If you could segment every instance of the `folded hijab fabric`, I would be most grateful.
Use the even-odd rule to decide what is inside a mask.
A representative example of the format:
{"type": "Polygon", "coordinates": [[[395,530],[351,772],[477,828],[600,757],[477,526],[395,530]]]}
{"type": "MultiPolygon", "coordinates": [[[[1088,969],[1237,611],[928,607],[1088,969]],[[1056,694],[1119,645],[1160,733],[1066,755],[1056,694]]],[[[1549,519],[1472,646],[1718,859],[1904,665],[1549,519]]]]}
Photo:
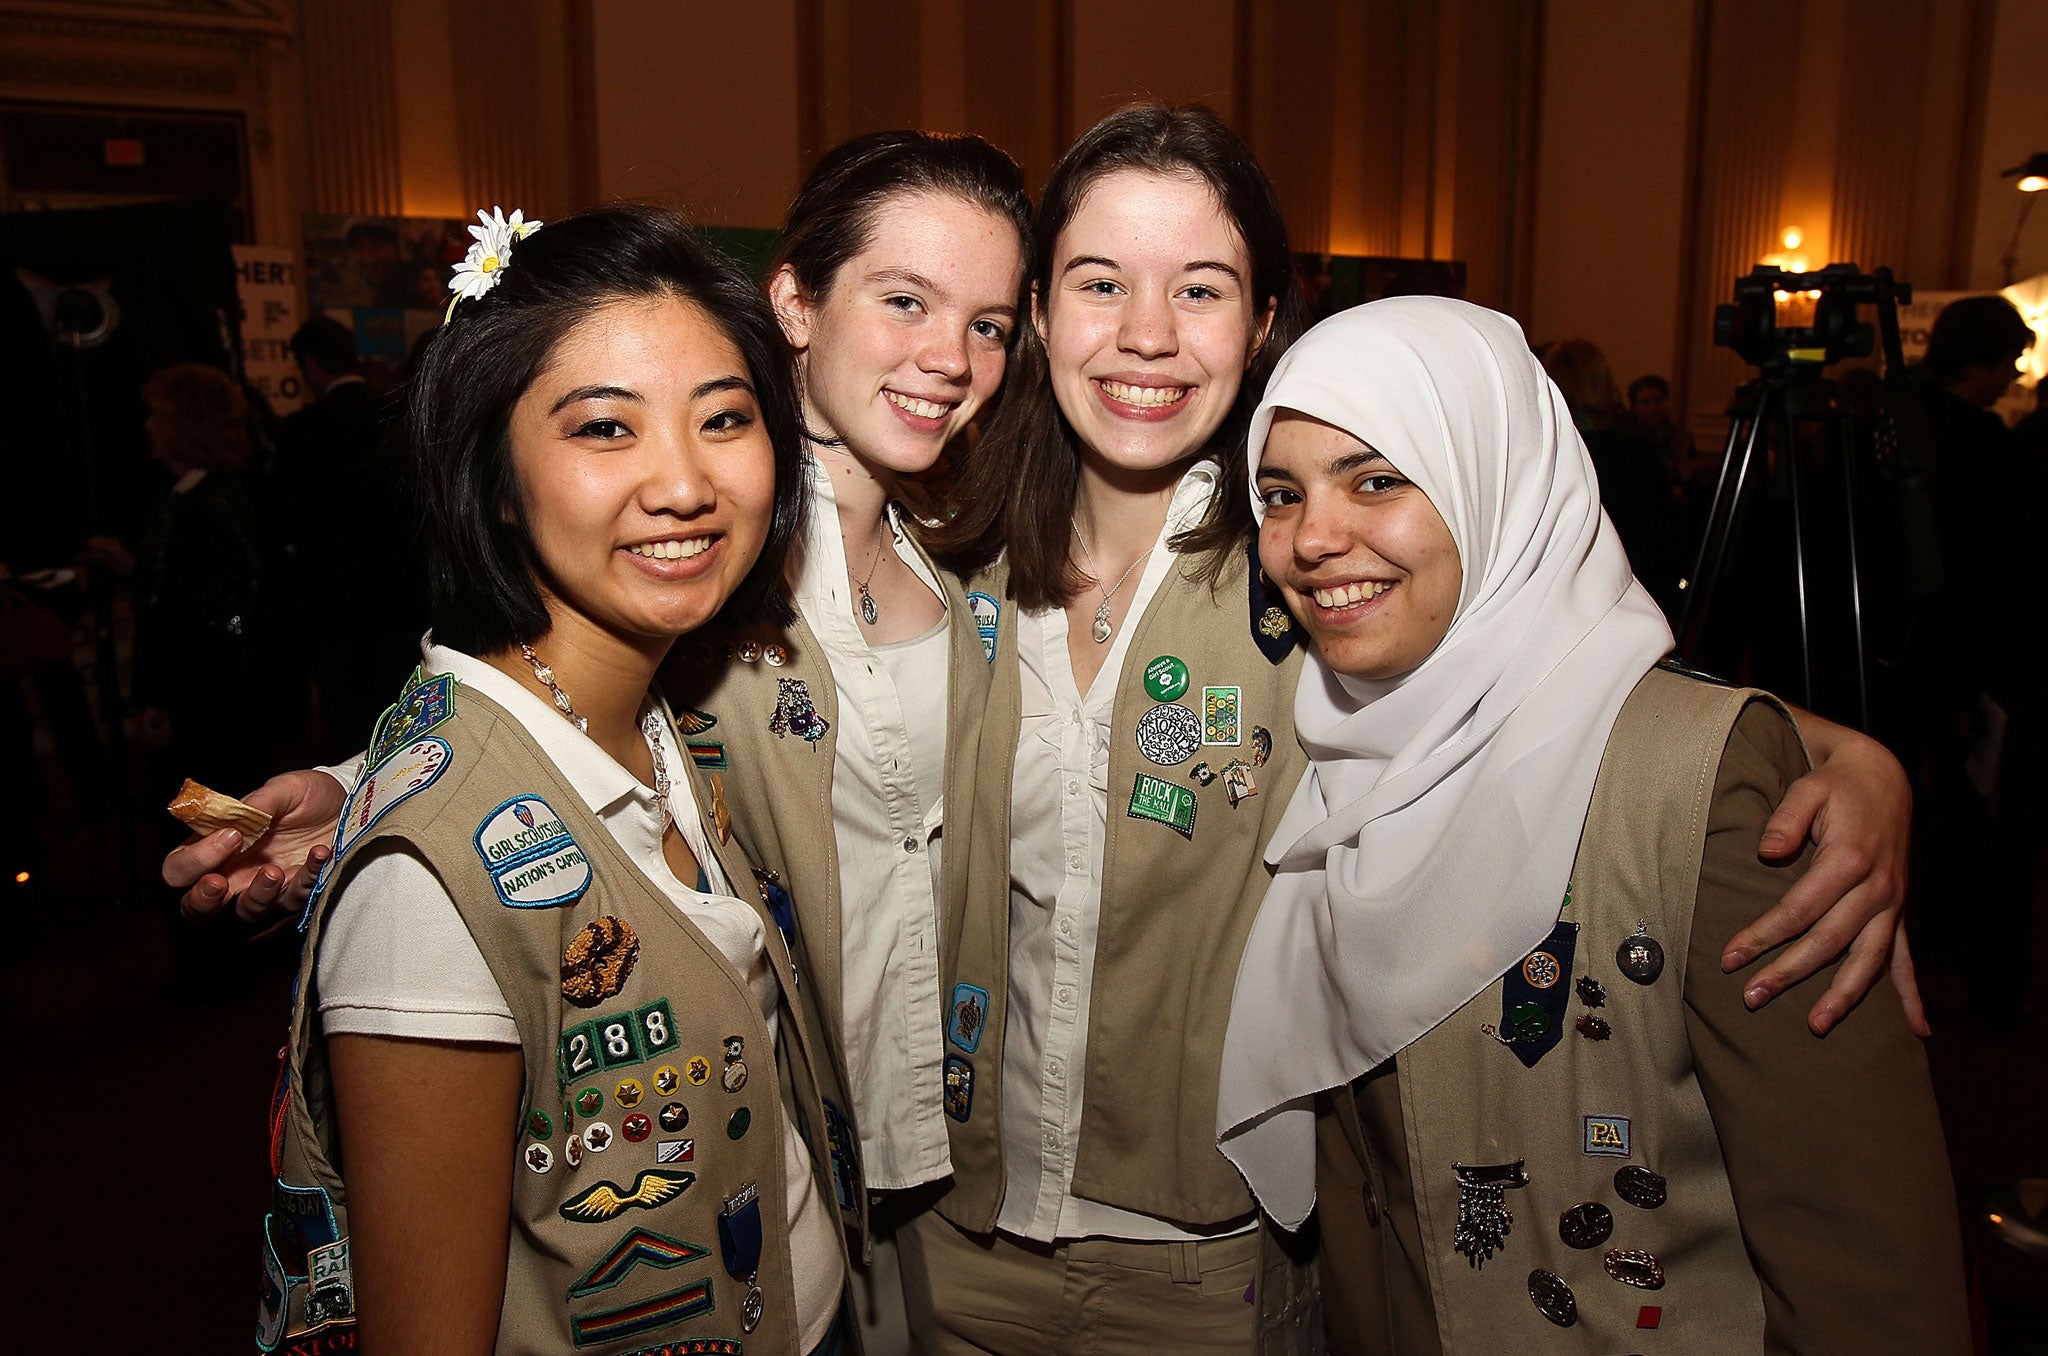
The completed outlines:
{"type": "Polygon", "coordinates": [[[1312,329],[1280,362],[1249,428],[1253,480],[1276,411],[1295,410],[1350,432],[1423,490],[1446,522],[1464,567],[1460,601],[1445,638],[1423,663],[1401,677],[1373,681],[1337,674],[1312,656],[1298,686],[1295,727],[1312,761],[1266,854],[1279,871],[1253,926],[1241,964],[1223,1053],[1218,1140],[1275,1220],[1296,1228],[1314,1205],[1313,1095],[1373,1069],[1465,1004],[1535,947],[1556,923],[1607,736],[1628,693],[1673,643],[1665,618],[1632,575],[1619,538],[1601,510],[1593,468],[1567,408],[1511,319],[1462,301],[1403,296],[1347,310],[1312,329]]]}

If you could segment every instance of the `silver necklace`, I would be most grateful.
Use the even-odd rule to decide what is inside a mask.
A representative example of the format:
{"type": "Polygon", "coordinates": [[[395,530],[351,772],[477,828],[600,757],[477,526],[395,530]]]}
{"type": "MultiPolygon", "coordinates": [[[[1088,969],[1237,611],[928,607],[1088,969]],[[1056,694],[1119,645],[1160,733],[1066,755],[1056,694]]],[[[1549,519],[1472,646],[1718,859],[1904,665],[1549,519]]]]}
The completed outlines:
{"type": "MultiPolygon", "coordinates": [[[[660,721],[657,711],[651,708],[643,716],[640,729],[650,753],[655,781],[654,790],[658,813],[665,832],[670,819],[668,805],[671,782],[659,741],[660,721]]],[[[575,711],[569,694],[558,684],[551,669],[530,645],[521,643],[518,650],[531,667],[536,681],[549,690],[558,711],[581,733],[588,734],[588,720],[575,711]]]]}
{"type": "Polygon", "coordinates": [[[887,540],[888,527],[885,522],[883,530],[885,535],[878,537],[877,547],[866,579],[855,580],[859,595],[859,609],[863,622],[870,626],[877,625],[879,618],[879,609],[869,589],[869,583],[876,572],[883,546],[887,540]]]}
{"type": "Polygon", "coordinates": [[[1076,520],[1070,514],[1070,521],[1089,567],[1093,582],[1102,596],[1096,611],[1091,633],[1093,640],[1099,644],[1108,643],[1113,633],[1113,624],[1111,620],[1111,601],[1135,567],[1149,556],[1150,547],[1135,558],[1109,590],[1103,591],[1099,572],[1092,561],[1092,554],[1076,520]]]}

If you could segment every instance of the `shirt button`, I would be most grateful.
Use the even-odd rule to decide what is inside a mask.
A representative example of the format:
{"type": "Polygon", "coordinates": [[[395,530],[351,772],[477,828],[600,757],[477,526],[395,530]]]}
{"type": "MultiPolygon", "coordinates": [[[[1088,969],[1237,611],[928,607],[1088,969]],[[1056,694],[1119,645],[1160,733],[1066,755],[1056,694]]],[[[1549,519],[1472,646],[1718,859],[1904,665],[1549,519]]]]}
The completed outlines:
{"type": "Polygon", "coordinates": [[[1054,1060],[1049,1062],[1048,1067],[1048,1072],[1051,1077],[1057,1079],[1063,1077],[1063,1067],[1060,1061],[1054,1060]]]}
{"type": "Polygon", "coordinates": [[[1071,1005],[1073,1001],[1073,991],[1071,987],[1061,986],[1057,991],[1057,999],[1063,1005],[1071,1005]]]}
{"type": "Polygon", "coordinates": [[[1069,779],[1066,784],[1066,791],[1070,794],[1077,794],[1079,790],[1079,784],[1077,780],[1073,779],[1069,779]]]}
{"type": "Polygon", "coordinates": [[[1084,859],[1077,855],[1069,858],[1069,869],[1076,873],[1082,872],[1085,868],[1084,859]]]}
{"type": "Polygon", "coordinates": [[[1062,919],[1058,926],[1058,930],[1062,936],[1072,937],[1073,929],[1072,921],[1068,919],[1062,919]]]}
{"type": "Polygon", "coordinates": [[[903,844],[904,850],[908,853],[917,853],[920,849],[920,842],[914,837],[905,837],[903,844]]]}

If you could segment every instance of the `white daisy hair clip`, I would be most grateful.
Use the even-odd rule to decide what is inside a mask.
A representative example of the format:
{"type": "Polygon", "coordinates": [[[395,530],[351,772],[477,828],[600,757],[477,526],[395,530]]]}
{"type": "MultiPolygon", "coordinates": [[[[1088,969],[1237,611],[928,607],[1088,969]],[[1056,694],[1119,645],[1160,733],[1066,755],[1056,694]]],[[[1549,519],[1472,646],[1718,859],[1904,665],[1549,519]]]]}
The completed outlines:
{"type": "Polygon", "coordinates": [[[476,215],[481,224],[467,227],[474,240],[463,260],[455,265],[450,287],[452,295],[443,323],[451,318],[455,305],[461,300],[479,298],[496,286],[510,262],[513,246],[541,227],[541,221],[524,221],[522,209],[515,209],[509,219],[495,206],[487,213],[479,209],[476,215]]]}

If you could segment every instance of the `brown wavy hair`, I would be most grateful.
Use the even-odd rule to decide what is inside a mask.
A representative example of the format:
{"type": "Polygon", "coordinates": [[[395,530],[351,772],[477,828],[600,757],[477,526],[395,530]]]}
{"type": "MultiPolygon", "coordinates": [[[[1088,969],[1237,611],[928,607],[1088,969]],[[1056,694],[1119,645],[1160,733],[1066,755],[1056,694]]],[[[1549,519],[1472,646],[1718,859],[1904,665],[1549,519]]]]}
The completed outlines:
{"type": "MultiPolygon", "coordinates": [[[[1221,487],[1203,522],[1172,540],[1175,551],[1203,557],[1201,575],[1214,583],[1231,551],[1243,549],[1254,535],[1243,450],[1247,426],[1276,361],[1302,330],[1303,310],[1282,214],[1270,183],[1245,142],[1213,111],[1200,104],[1173,106],[1150,102],[1130,105],[1105,117],[1077,139],[1053,169],[1034,220],[1028,282],[1042,306],[1049,291],[1057,239],[1097,180],[1127,169],[1206,182],[1245,243],[1252,269],[1251,292],[1254,315],[1273,307],[1270,333],[1245,373],[1236,401],[1203,452],[1222,464],[1221,487]]],[[[1021,325],[999,409],[962,471],[952,496],[959,507],[952,519],[926,536],[936,555],[962,574],[983,567],[1007,551],[1010,595],[1031,610],[1067,605],[1087,584],[1070,559],[1067,545],[1078,480],[1081,444],[1055,400],[1044,346],[1033,324],[1021,325]]]]}

